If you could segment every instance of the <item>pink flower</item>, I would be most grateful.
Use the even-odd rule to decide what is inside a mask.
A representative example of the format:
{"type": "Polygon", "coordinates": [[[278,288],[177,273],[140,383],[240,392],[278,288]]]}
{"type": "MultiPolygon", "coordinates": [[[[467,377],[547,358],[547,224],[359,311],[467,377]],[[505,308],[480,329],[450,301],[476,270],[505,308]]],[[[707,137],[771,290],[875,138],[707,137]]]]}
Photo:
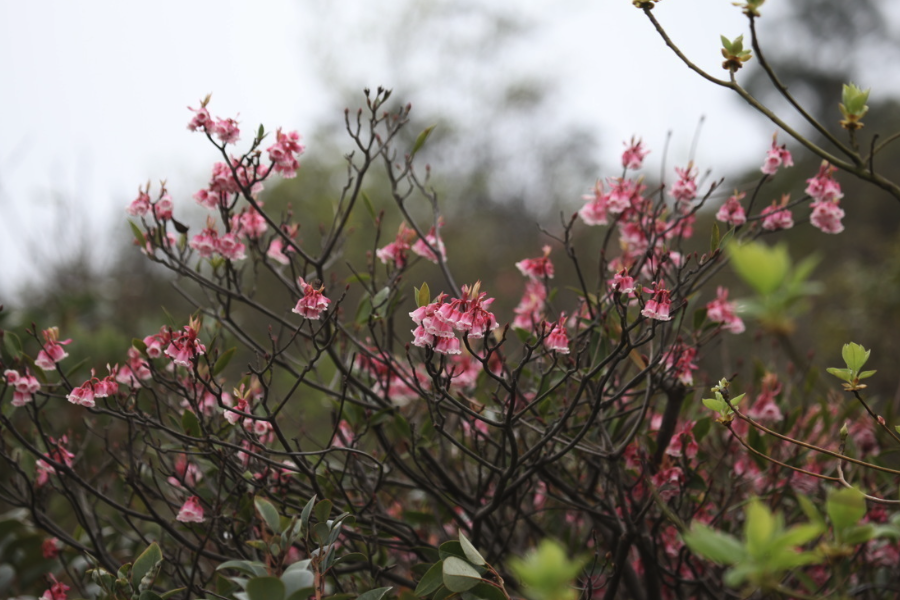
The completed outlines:
{"type": "Polygon", "coordinates": [[[550,325],[550,331],[543,343],[547,349],[562,354],[569,354],[569,341],[565,326],[565,313],[561,313],[560,317],[558,322],[550,325]]]}
{"type": "Polygon", "coordinates": [[[805,191],[805,193],[818,202],[829,201],[835,202],[841,199],[843,196],[840,185],[833,179],[833,174],[837,169],[823,160],[816,176],[807,180],[808,185],[805,191]]]}
{"type": "Polygon", "coordinates": [[[243,260],[246,257],[245,253],[246,247],[237,237],[235,232],[230,232],[215,240],[215,245],[216,251],[228,260],[233,261],[243,260]]]}
{"type": "Polygon", "coordinates": [[[547,295],[547,291],[545,286],[541,281],[530,279],[526,282],[525,290],[518,305],[514,310],[515,317],[511,327],[522,329],[530,330],[543,321],[543,313],[544,305],[547,295]]]}
{"type": "Polygon", "coordinates": [[[695,347],[685,345],[679,341],[672,345],[665,356],[665,364],[667,369],[676,380],[682,384],[688,386],[693,385],[693,371],[699,369],[695,363],[697,352],[695,347]]]}
{"type": "Polygon", "coordinates": [[[133,216],[142,216],[147,214],[151,208],[151,204],[149,195],[146,191],[139,189],[139,194],[137,198],[133,200],[126,210],[130,214],[133,216]]]}
{"type": "Polygon", "coordinates": [[[204,508],[200,505],[198,496],[192,496],[183,504],[175,520],[186,523],[200,523],[204,522],[204,508]]]}
{"type": "Polygon", "coordinates": [[[582,196],[583,199],[589,201],[577,212],[586,225],[605,225],[609,222],[607,217],[608,209],[608,198],[603,191],[603,184],[599,179],[595,185],[591,194],[582,196]]]}
{"type": "Polygon", "coordinates": [[[33,376],[29,374],[23,375],[13,370],[5,370],[4,374],[7,384],[12,385],[14,389],[13,395],[12,406],[17,407],[21,407],[28,403],[33,401],[33,396],[40,388],[40,382],[33,376]]]}
{"type": "Polygon", "coordinates": [[[186,367],[191,367],[191,362],[196,356],[205,354],[206,347],[200,342],[197,336],[200,330],[200,320],[192,317],[189,322],[189,325],[184,327],[184,332],[172,333],[171,341],[165,351],[165,355],[172,359],[174,364],[186,367]]]}
{"type": "Polygon", "coordinates": [[[789,195],[782,195],[780,206],[775,200],[769,207],[764,208],[761,214],[764,216],[762,224],[762,228],[769,231],[788,229],[794,226],[792,215],[789,209],[784,208],[787,204],[789,200],[789,195]]]}
{"type": "Polygon", "coordinates": [[[734,302],[729,302],[728,297],[729,291],[720,285],[717,289],[717,298],[706,305],[707,312],[707,316],[712,322],[723,323],[723,329],[732,333],[737,334],[741,333],[746,330],[743,322],[736,314],[736,306],[734,302]]]}
{"type": "Polygon", "coordinates": [[[44,539],[41,546],[42,554],[43,558],[50,560],[58,557],[63,544],[57,537],[50,537],[44,539]]]}
{"type": "Polygon", "coordinates": [[[258,239],[264,234],[268,227],[267,223],[264,216],[252,206],[248,206],[243,209],[239,215],[235,215],[231,221],[231,226],[232,230],[236,235],[253,239],[258,239]]]}
{"type": "Polygon", "coordinates": [[[298,284],[304,295],[298,301],[292,312],[296,313],[306,318],[313,320],[318,320],[331,301],[323,295],[324,286],[317,289],[304,281],[302,277],[298,277],[298,284]]]}
{"type": "Polygon", "coordinates": [[[306,149],[299,142],[301,136],[296,131],[285,133],[279,128],[276,134],[276,143],[268,148],[269,158],[274,164],[273,169],[286,178],[294,178],[299,167],[297,158],[306,149]]]}
{"type": "Polygon", "coordinates": [[[608,283],[611,291],[625,294],[632,295],[635,289],[635,282],[634,278],[628,275],[628,268],[623,268],[615,274],[615,276],[608,283]]]}
{"type": "Polygon", "coordinates": [[[670,196],[674,198],[680,203],[688,203],[696,197],[697,184],[696,183],[697,172],[692,163],[689,163],[686,168],[675,168],[679,178],[669,191],[670,196]]]}
{"type": "Polygon", "coordinates": [[[443,242],[435,233],[435,229],[433,226],[426,236],[424,241],[421,239],[417,240],[411,247],[412,252],[434,263],[438,264],[438,257],[430,248],[435,248],[440,255],[442,260],[446,260],[446,249],[443,242]]]}
{"type": "Polygon", "coordinates": [[[433,348],[436,353],[451,355],[457,355],[461,354],[461,346],[459,338],[454,336],[452,337],[437,337],[433,348]]]}
{"type": "Polygon", "coordinates": [[[51,587],[43,593],[39,600],[67,600],[67,592],[70,588],[65,584],[56,580],[52,574],[47,574],[48,578],[52,581],[51,587]]]}
{"type": "Polygon", "coordinates": [[[813,210],[810,218],[811,224],[825,233],[836,234],[841,232],[845,229],[841,221],[845,215],[844,211],[839,207],[837,201],[823,200],[811,203],[811,207],[813,210]]]}
{"type": "Polygon", "coordinates": [[[789,167],[793,167],[793,161],[790,152],[786,149],[786,145],[777,146],[777,132],[773,136],[772,146],[767,152],[766,158],[761,170],[764,174],[770,175],[774,175],[780,166],[789,167]]]}
{"type": "Polygon", "coordinates": [[[524,276],[539,280],[544,278],[551,279],[554,277],[554,266],[548,257],[551,250],[549,245],[543,246],[543,256],[535,259],[525,259],[514,264],[524,276]]]}
{"type": "Polygon", "coordinates": [[[384,264],[392,261],[398,269],[402,269],[406,264],[407,258],[407,252],[411,247],[412,242],[415,237],[415,232],[406,226],[402,221],[394,241],[388,244],[384,247],[376,250],[376,256],[384,264]]]}
{"type": "Polygon", "coordinates": [[[208,222],[208,226],[201,233],[194,236],[189,243],[190,247],[197,251],[202,258],[209,258],[218,250],[218,233],[213,223],[208,222]]]}
{"type": "Polygon", "coordinates": [[[67,399],[70,403],[81,406],[90,408],[95,406],[95,399],[94,386],[91,380],[88,380],[80,386],[75,388],[67,395],[67,399]]]}
{"type": "Polygon", "coordinates": [[[172,218],[173,214],[174,205],[172,200],[168,193],[163,193],[159,200],[153,205],[154,214],[159,221],[164,221],[172,218]]]}
{"type": "Polygon", "coordinates": [[[174,466],[174,476],[170,476],[166,481],[174,487],[183,488],[186,486],[193,488],[202,477],[202,473],[195,464],[188,462],[187,457],[183,454],[179,454],[176,458],[174,466]]]}
{"type": "Polygon", "coordinates": [[[470,287],[465,285],[462,288],[462,299],[453,299],[450,303],[441,305],[436,312],[442,320],[451,324],[458,331],[466,332],[468,338],[482,338],[484,334],[497,328],[498,324],[494,316],[487,309],[493,302],[494,298],[486,298],[486,292],[480,292],[480,280],[470,287]]]}
{"type": "Polygon", "coordinates": [[[233,119],[230,118],[226,119],[218,119],[212,129],[213,133],[218,137],[223,144],[236,143],[239,139],[240,132],[238,127],[238,123],[233,119]]]}
{"type": "Polygon", "coordinates": [[[663,283],[654,283],[653,295],[652,299],[648,300],[641,312],[642,315],[648,318],[664,321],[672,320],[669,314],[671,305],[670,292],[666,290],[663,283]]]}
{"type": "Polygon", "coordinates": [[[171,338],[171,336],[167,329],[165,332],[146,337],[142,340],[146,346],[146,353],[151,358],[158,358],[163,355],[163,345],[167,345],[171,338]]]}
{"type": "Polygon", "coordinates": [[[636,142],[633,136],[630,143],[625,142],[626,148],[622,155],[622,164],[625,169],[631,169],[635,170],[641,168],[643,160],[650,151],[643,148],[641,139],[636,142]]]}
{"type": "Polygon", "coordinates": [[[71,339],[61,341],[58,339],[59,333],[58,327],[52,327],[42,331],[45,342],[42,349],[38,354],[35,360],[35,364],[43,370],[56,370],[55,364],[59,362],[68,356],[62,346],[71,343],[71,339]]]}
{"type": "Polygon", "coordinates": [[[679,431],[676,433],[666,451],[666,454],[677,458],[683,456],[690,460],[696,457],[698,450],[698,445],[693,434],[694,421],[687,420],[683,424],[679,431]]]}
{"type": "Polygon", "coordinates": [[[187,127],[189,130],[194,131],[200,130],[207,131],[212,128],[212,119],[208,111],[205,107],[207,102],[202,100],[200,109],[187,108],[195,113],[194,117],[192,118],[187,127]]]}
{"type": "Polygon", "coordinates": [[[250,413],[251,410],[247,399],[239,397],[236,404],[230,409],[226,408],[224,414],[226,420],[233,425],[243,420],[244,416],[239,413],[250,413]]]}
{"type": "Polygon", "coordinates": [[[684,472],[678,467],[671,467],[667,469],[662,469],[651,477],[651,480],[658,491],[661,498],[666,501],[677,495],[684,480],[684,472]]]}
{"type": "Polygon", "coordinates": [[[734,191],[736,192],[728,199],[725,204],[720,207],[715,217],[718,221],[723,222],[736,227],[746,223],[746,216],[745,211],[740,202],[745,197],[746,193],[734,191]]]}

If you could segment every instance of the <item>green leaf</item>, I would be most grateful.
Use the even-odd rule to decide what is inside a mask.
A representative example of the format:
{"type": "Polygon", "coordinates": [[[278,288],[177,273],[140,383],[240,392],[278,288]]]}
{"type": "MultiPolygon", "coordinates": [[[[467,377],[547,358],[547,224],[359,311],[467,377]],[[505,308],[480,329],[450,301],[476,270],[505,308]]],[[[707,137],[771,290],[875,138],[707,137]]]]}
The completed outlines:
{"type": "Polygon", "coordinates": [[[277,510],[271,502],[257,496],[254,500],[254,504],[256,509],[267,525],[274,533],[278,534],[282,533],[281,520],[277,510]]]}
{"type": "Polygon", "coordinates": [[[423,147],[426,141],[434,129],[435,129],[436,125],[433,125],[428,127],[420,133],[415,142],[412,150],[410,154],[411,158],[423,147]]]}
{"type": "Polygon", "coordinates": [[[321,502],[317,503],[314,509],[314,513],[318,521],[322,523],[326,523],[329,519],[332,508],[332,502],[327,499],[323,499],[321,502]]]}
{"type": "Polygon", "coordinates": [[[876,532],[875,528],[870,524],[856,526],[850,527],[843,531],[842,540],[843,543],[854,546],[864,543],[872,539],[876,532]]]}
{"type": "Polygon", "coordinates": [[[317,495],[313,495],[307,503],[301,513],[300,523],[301,525],[301,531],[300,536],[304,538],[309,529],[309,520],[317,498],[317,495]]]}
{"type": "Polygon", "coordinates": [[[182,415],[181,423],[183,431],[188,435],[196,438],[201,436],[201,428],[200,423],[195,413],[190,410],[186,409],[185,410],[182,415]]]}
{"type": "Polygon", "coordinates": [[[736,564],[744,560],[746,553],[744,548],[740,541],[731,535],[719,532],[701,524],[697,523],[692,525],[691,530],[682,535],[685,543],[693,552],[716,563],[728,565],[736,564]]]}
{"type": "Polygon", "coordinates": [[[705,406],[711,410],[721,413],[730,410],[730,409],[726,402],[723,400],[709,398],[705,398],[701,400],[705,406]]]}
{"type": "Polygon", "coordinates": [[[161,600],[166,600],[179,593],[185,590],[187,588],[183,587],[182,588],[178,588],[173,590],[171,590],[160,595],[161,600]]]}
{"type": "Polygon", "coordinates": [[[460,544],[469,562],[475,565],[482,566],[487,563],[483,557],[471,543],[462,532],[459,532],[459,538],[460,544]]]}
{"type": "Polygon", "coordinates": [[[264,576],[267,572],[266,567],[263,563],[255,561],[239,560],[231,560],[223,563],[216,567],[217,571],[228,569],[234,569],[250,576],[264,576]]]}
{"type": "Polygon", "coordinates": [[[718,248],[721,241],[721,238],[719,228],[715,221],[713,224],[710,242],[710,251],[713,252],[718,248]]]}
{"type": "Polygon", "coordinates": [[[143,590],[139,596],[139,600],[162,600],[161,596],[149,590],[143,590]]]}
{"type": "Polygon", "coordinates": [[[459,593],[469,590],[481,581],[481,576],[475,568],[467,562],[454,556],[451,556],[444,559],[442,568],[443,574],[443,583],[450,591],[459,593]]]}
{"type": "Polygon", "coordinates": [[[692,321],[694,330],[700,330],[706,320],[707,316],[707,309],[704,307],[694,311],[692,321]]]}
{"type": "Polygon", "coordinates": [[[786,246],[782,243],[772,248],[760,242],[752,242],[741,245],[735,242],[728,244],[727,250],[730,257],[732,267],[738,275],[760,295],[768,295],[779,289],[784,282],[788,274],[790,266],[790,260],[786,246]]]}
{"type": "Polygon", "coordinates": [[[156,565],[162,561],[163,556],[159,546],[156,542],[152,542],[145,550],[135,561],[131,573],[131,583],[136,590],[139,586],[141,581],[156,565]]]}
{"type": "Polygon", "coordinates": [[[281,580],[275,577],[268,576],[266,577],[257,577],[248,581],[245,589],[249,600],[284,600],[285,596],[285,585],[281,580]]]}
{"type": "Polygon", "coordinates": [[[23,347],[20,338],[14,333],[10,331],[4,331],[4,345],[9,353],[15,358],[19,357],[23,352],[23,347]]]}
{"type": "Polygon", "coordinates": [[[306,588],[313,588],[315,584],[315,576],[313,572],[303,569],[286,570],[281,576],[281,580],[285,587],[285,596],[289,597],[297,591],[306,588]]]}
{"type": "Polygon", "coordinates": [[[422,286],[415,290],[416,296],[417,307],[421,307],[430,304],[431,300],[430,289],[427,283],[423,282],[422,286]]]}
{"type": "Polygon", "coordinates": [[[465,594],[470,594],[476,598],[484,600],[507,600],[506,596],[502,590],[494,585],[486,583],[479,583],[465,594]]]}
{"type": "Polygon", "coordinates": [[[443,565],[441,560],[432,565],[424,575],[414,591],[415,595],[421,597],[427,597],[436,591],[443,583],[443,565]]]}
{"type": "Polygon", "coordinates": [[[220,355],[215,364],[213,368],[212,375],[215,376],[222,372],[227,366],[237,351],[236,347],[232,347],[220,355]]]}
{"type": "Polygon", "coordinates": [[[465,554],[459,542],[455,540],[452,540],[439,545],[439,554],[441,559],[445,559],[448,557],[453,556],[465,560],[465,554]]]}
{"type": "Polygon", "coordinates": [[[845,344],[842,349],[842,356],[848,368],[855,372],[859,372],[868,359],[871,352],[871,350],[867,351],[864,347],[858,344],[851,342],[852,343],[845,344]]]}
{"type": "Polygon", "coordinates": [[[392,587],[381,587],[365,592],[359,596],[357,600],[381,600],[386,593],[393,589],[392,587]]]}
{"type": "Polygon", "coordinates": [[[146,244],[146,239],[143,233],[139,227],[132,221],[128,220],[130,226],[133,234],[139,244],[141,249],[145,248],[146,244]]]}
{"type": "Polygon", "coordinates": [[[852,382],[852,371],[849,369],[840,369],[831,367],[833,368],[827,368],[826,371],[844,381],[848,382],[852,382]]]}
{"type": "Polygon", "coordinates": [[[869,371],[864,371],[860,373],[857,377],[857,379],[864,379],[872,376],[878,371],[874,370],[867,370],[869,371]]]}
{"type": "Polygon", "coordinates": [[[744,528],[747,552],[753,557],[759,559],[763,558],[769,549],[769,544],[776,529],[776,521],[769,509],[758,500],[754,498],[747,505],[744,528]]]}
{"type": "Polygon", "coordinates": [[[368,196],[365,191],[361,191],[361,196],[368,212],[373,221],[377,220],[376,212],[373,204],[371,200],[368,196]]]}
{"type": "Polygon", "coordinates": [[[843,489],[830,491],[826,500],[826,511],[837,534],[839,530],[843,530],[855,525],[866,514],[866,505],[863,493],[855,488],[841,488],[843,489]]]}

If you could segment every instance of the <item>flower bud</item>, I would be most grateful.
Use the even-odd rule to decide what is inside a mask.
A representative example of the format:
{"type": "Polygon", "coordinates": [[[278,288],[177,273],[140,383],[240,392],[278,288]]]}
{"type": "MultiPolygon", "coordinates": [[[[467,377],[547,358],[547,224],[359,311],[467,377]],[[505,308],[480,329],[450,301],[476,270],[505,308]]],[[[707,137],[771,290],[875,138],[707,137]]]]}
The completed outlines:
{"type": "Polygon", "coordinates": [[[847,438],[849,434],[848,422],[845,422],[841,429],[839,433],[840,437],[840,441],[842,442],[846,441],[847,438]]]}

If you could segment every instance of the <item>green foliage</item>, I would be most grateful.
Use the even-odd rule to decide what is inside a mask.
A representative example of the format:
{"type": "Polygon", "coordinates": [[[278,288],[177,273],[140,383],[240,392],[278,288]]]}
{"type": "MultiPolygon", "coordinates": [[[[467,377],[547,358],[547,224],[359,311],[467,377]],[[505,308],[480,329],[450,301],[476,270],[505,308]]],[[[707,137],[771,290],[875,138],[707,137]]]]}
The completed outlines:
{"type": "Polygon", "coordinates": [[[844,381],[842,385],[846,391],[854,391],[867,388],[865,384],[860,384],[860,380],[870,377],[877,372],[876,370],[860,371],[870,357],[871,351],[858,344],[852,342],[843,346],[842,351],[842,356],[847,367],[843,369],[835,368],[828,368],[827,372],[844,381]]]}
{"type": "Polygon", "coordinates": [[[584,558],[568,558],[561,544],[545,538],[536,549],[532,550],[524,559],[514,558],[509,561],[509,568],[523,584],[527,596],[533,600],[573,600],[578,597],[577,591],[571,587],[573,579],[579,575],[587,562],[584,558]]]}
{"type": "Polygon", "coordinates": [[[786,529],[782,514],[773,514],[759,499],[753,498],[748,504],[745,513],[744,536],[743,542],[730,534],[720,532],[700,524],[695,524],[690,531],[683,534],[684,541],[693,552],[715,562],[732,567],[725,573],[725,582],[734,588],[748,583],[754,588],[770,591],[778,588],[782,579],[787,572],[800,566],[822,562],[822,557],[814,552],[797,549],[818,538],[824,530],[822,523],[812,521],[786,529]]]}

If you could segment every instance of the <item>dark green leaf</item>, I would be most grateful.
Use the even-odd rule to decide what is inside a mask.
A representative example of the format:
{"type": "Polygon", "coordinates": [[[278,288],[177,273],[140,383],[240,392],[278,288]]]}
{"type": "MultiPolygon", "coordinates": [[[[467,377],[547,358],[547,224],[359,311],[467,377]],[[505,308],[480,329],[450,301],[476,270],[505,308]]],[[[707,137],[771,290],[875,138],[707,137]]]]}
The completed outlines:
{"type": "Polygon", "coordinates": [[[268,576],[255,578],[248,581],[245,589],[249,600],[284,600],[285,596],[285,585],[281,580],[275,577],[268,576]]]}
{"type": "Polygon", "coordinates": [[[195,413],[187,409],[183,412],[181,422],[183,431],[188,435],[195,437],[200,437],[201,433],[201,428],[200,423],[195,413]]]}
{"type": "Polygon", "coordinates": [[[212,375],[214,376],[220,374],[227,366],[237,351],[236,347],[232,347],[220,355],[215,364],[213,368],[212,375]]]}
{"type": "Polygon", "coordinates": [[[160,596],[154,592],[147,590],[141,592],[138,600],[162,600],[161,596],[160,596]]]}
{"type": "Polygon", "coordinates": [[[250,576],[264,576],[267,572],[266,568],[263,563],[255,561],[239,560],[233,560],[222,563],[215,570],[234,569],[250,576]]]}
{"type": "Polygon", "coordinates": [[[357,600],[381,600],[387,592],[394,588],[390,587],[381,587],[365,592],[359,596],[357,600]]]}
{"type": "Polygon", "coordinates": [[[361,195],[363,202],[366,207],[368,212],[373,220],[373,221],[377,220],[376,212],[372,202],[368,196],[364,191],[361,191],[361,195]]]}
{"type": "Polygon", "coordinates": [[[332,509],[332,503],[329,499],[324,499],[315,505],[314,513],[316,517],[319,522],[323,523],[327,522],[330,518],[330,514],[332,509]]]}

